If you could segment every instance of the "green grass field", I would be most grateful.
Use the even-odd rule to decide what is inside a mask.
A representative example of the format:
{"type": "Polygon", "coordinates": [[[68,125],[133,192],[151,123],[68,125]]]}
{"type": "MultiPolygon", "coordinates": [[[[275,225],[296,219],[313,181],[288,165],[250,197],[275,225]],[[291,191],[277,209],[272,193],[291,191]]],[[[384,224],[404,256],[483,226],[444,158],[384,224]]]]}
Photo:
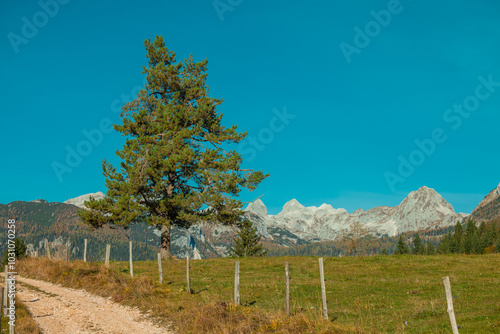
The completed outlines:
{"type": "MultiPolygon", "coordinates": [[[[240,259],[240,293],[242,306],[234,310],[230,307],[228,312],[279,314],[276,318],[263,320],[266,326],[256,323],[248,327],[261,332],[305,332],[428,333],[451,333],[442,278],[450,275],[456,317],[461,333],[500,333],[500,254],[475,256],[458,255],[438,256],[391,256],[324,258],[329,321],[322,321],[321,298],[318,258],[314,257],[246,258],[240,259]],[[285,305],[285,278],[284,265],[286,261],[290,263],[292,321],[283,316],[285,305]],[[308,324],[295,331],[293,319],[298,316],[308,324]]],[[[158,317],[164,317],[174,322],[184,321],[203,322],[204,312],[202,306],[216,303],[233,302],[234,259],[191,260],[191,296],[187,293],[185,260],[175,260],[163,261],[164,283],[161,287],[158,283],[158,267],[156,261],[134,262],[134,280],[130,279],[127,262],[112,262],[110,274],[115,278],[109,279],[101,275],[95,280],[93,290],[104,295],[113,295],[115,299],[129,304],[136,305],[158,317]],[[119,293],[105,287],[118,281],[124,290],[119,293]],[[136,291],[131,282],[140,280],[149,282],[136,291]],[[190,309],[199,310],[193,313],[190,309]]],[[[51,274],[51,279],[75,287],[85,287],[81,269],[63,268],[69,264],[59,263],[59,269],[51,274]]],[[[218,332],[247,332],[245,328],[229,322],[222,327],[200,324],[179,326],[183,332],[195,332],[199,330],[218,332]]],[[[78,266],[97,266],[79,262],[78,266]]]]}

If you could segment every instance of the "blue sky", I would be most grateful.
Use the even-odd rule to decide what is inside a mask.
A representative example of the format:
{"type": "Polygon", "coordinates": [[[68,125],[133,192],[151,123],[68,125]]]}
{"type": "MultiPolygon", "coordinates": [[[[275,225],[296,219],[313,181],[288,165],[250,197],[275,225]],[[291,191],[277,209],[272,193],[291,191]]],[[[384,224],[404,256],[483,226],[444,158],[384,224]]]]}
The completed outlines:
{"type": "Polygon", "coordinates": [[[220,108],[226,125],[237,124],[241,131],[248,131],[250,137],[237,148],[245,160],[244,166],[263,170],[271,175],[255,192],[241,194],[245,202],[261,196],[271,213],[277,213],[286,201],[295,198],[306,206],[327,203],[352,211],[383,205],[396,206],[410,192],[424,185],[435,189],[459,211],[470,212],[486,194],[500,182],[498,143],[500,116],[500,2],[492,0],[472,1],[391,0],[387,1],[262,1],[256,0],[101,2],[70,0],[2,2],[0,13],[0,87],[2,103],[0,185],[0,203],[43,198],[49,201],[61,201],[87,193],[106,190],[100,166],[103,158],[118,163],[114,152],[123,146],[123,138],[116,133],[107,131],[110,122],[119,123],[119,105],[130,98],[143,83],[142,66],[146,64],[144,40],[161,34],[180,60],[192,53],[196,60],[208,59],[208,80],[212,96],[226,99],[220,108]],[[79,157],[68,161],[68,153],[74,150],[79,157]],[[63,172],[56,172],[54,166],[66,166],[63,172]]]}

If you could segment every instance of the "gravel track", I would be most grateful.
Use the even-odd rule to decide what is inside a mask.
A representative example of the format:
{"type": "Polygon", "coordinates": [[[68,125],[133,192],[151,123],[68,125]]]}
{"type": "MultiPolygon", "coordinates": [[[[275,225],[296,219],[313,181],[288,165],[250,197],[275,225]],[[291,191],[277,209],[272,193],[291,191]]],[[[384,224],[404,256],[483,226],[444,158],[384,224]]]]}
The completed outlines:
{"type": "Polygon", "coordinates": [[[122,334],[137,333],[160,334],[169,334],[174,333],[167,328],[156,325],[151,320],[136,309],[113,302],[109,299],[94,295],[83,290],[77,290],[64,287],[43,281],[26,278],[16,275],[17,287],[17,296],[26,306],[45,334],[72,334],[89,333],[122,334]]]}

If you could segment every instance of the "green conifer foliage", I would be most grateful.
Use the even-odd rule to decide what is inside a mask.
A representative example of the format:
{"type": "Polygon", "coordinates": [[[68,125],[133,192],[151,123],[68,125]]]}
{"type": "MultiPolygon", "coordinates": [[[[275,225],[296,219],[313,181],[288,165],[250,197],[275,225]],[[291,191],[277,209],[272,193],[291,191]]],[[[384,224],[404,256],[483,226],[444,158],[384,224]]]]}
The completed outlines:
{"type": "Polygon", "coordinates": [[[426,253],[425,245],[422,243],[419,248],[418,253],[418,255],[425,255],[426,253]]]}
{"type": "Polygon", "coordinates": [[[127,227],[132,224],[142,221],[161,230],[160,251],[164,259],[170,257],[170,232],[172,226],[188,227],[203,221],[229,225],[238,223],[241,219],[242,202],[235,199],[243,187],[253,191],[266,176],[260,171],[241,169],[242,157],[235,150],[228,150],[228,144],[235,144],[244,139],[247,133],[238,133],[235,125],[226,129],[222,124],[222,114],[216,110],[223,100],[210,97],[207,82],[207,59],[196,63],[191,56],[183,61],[177,62],[175,53],[166,47],[162,37],[157,37],[155,41],[147,40],[145,44],[149,61],[143,72],[147,75],[147,82],[135,100],[124,105],[121,112],[122,124],[113,128],[127,138],[122,150],[115,152],[121,160],[119,169],[107,162],[103,161],[103,173],[106,179],[107,195],[102,201],[92,199],[84,204],[90,209],[79,211],[80,218],[95,229],[107,224],[127,227]]]}
{"type": "Polygon", "coordinates": [[[485,234],[485,239],[486,247],[490,246],[494,246],[496,241],[498,240],[498,233],[496,225],[494,222],[490,223],[485,234]]]}
{"type": "Polygon", "coordinates": [[[457,244],[456,240],[453,236],[449,241],[449,249],[450,253],[458,253],[459,249],[459,244],[457,244]]]}
{"type": "MultiPolygon", "coordinates": [[[[17,259],[21,259],[25,257],[27,248],[24,240],[20,238],[16,237],[14,239],[14,248],[15,258],[17,259]]],[[[4,266],[7,265],[8,261],[9,254],[9,248],[6,248],[3,255],[2,263],[4,266]]]]}
{"type": "Polygon", "coordinates": [[[414,239],[413,244],[412,252],[415,256],[416,255],[419,253],[420,248],[422,245],[422,243],[419,234],[417,233],[414,239]]]}
{"type": "Polygon", "coordinates": [[[472,248],[471,253],[476,254],[482,254],[484,249],[482,246],[482,244],[481,240],[479,236],[479,231],[475,231],[472,238],[472,248]]]}
{"type": "Polygon", "coordinates": [[[463,228],[461,223],[457,222],[452,240],[450,240],[450,245],[449,245],[451,254],[452,253],[461,253],[461,247],[463,235],[463,228]]]}
{"type": "Polygon", "coordinates": [[[230,247],[229,252],[230,256],[240,257],[255,256],[264,256],[267,252],[260,243],[261,237],[258,233],[256,227],[249,220],[245,219],[240,225],[239,234],[234,238],[233,242],[233,246],[230,247]]]}
{"type": "Polygon", "coordinates": [[[454,238],[450,230],[442,239],[440,244],[438,245],[437,249],[437,253],[442,254],[449,254],[450,252],[450,248],[451,240],[454,238]]]}
{"type": "Polygon", "coordinates": [[[395,253],[395,255],[404,254],[409,254],[410,252],[408,245],[403,241],[403,238],[401,234],[398,240],[397,247],[395,253]]]}
{"type": "Polygon", "coordinates": [[[427,250],[426,253],[428,255],[434,255],[435,253],[435,248],[433,244],[429,242],[427,246],[427,250]]]}
{"type": "Polygon", "coordinates": [[[486,225],[484,221],[483,220],[480,224],[479,228],[478,229],[479,234],[480,236],[483,235],[484,232],[485,234],[486,230],[486,225]]]}
{"type": "Polygon", "coordinates": [[[474,220],[468,220],[467,224],[464,238],[465,238],[464,246],[464,250],[466,254],[474,254],[476,251],[476,246],[473,242],[474,235],[477,233],[477,228],[474,220]]]}
{"type": "Polygon", "coordinates": [[[459,248],[459,252],[460,254],[464,254],[465,252],[465,244],[466,242],[465,237],[462,237],[461,244],[460,242],[459,248]]]}
{"type": "Polygon", "coordinates": [[[463,228],[461,223],[459,222],[458,221],[455,227],[455,231],[454,234],[455,240],[457,244],[458,246],[459,244],[460,246],[463,235],[463,228]]]}

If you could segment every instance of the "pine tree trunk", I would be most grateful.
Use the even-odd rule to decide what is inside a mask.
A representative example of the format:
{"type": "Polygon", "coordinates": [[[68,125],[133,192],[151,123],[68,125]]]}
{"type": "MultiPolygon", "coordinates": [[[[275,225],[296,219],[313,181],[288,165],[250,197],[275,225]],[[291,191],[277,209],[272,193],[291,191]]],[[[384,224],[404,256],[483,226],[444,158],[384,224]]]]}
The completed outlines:
{"type": "Polygon", "coordinates": [[[160,253],[162,259],[167,259],[171,258],[171,253],[170,249],[171,245],[170,235],[171,231],[171,227],[166,225],[163,225],[161,229],[160,253]]]}

